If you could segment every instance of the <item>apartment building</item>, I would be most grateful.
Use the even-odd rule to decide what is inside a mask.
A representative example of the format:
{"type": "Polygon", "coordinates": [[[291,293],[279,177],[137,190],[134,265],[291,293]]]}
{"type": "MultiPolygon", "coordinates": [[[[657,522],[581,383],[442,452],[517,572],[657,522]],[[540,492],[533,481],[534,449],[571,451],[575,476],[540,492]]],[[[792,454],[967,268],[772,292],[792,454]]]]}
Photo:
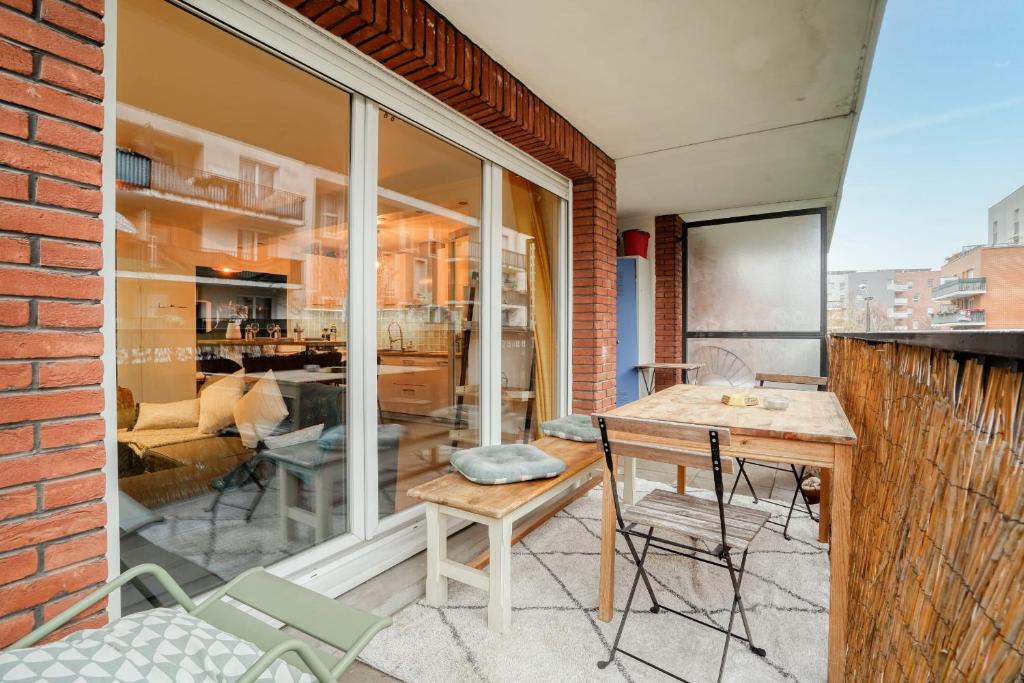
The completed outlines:
{"type": "Polygon", "coordinates": [[[932,326],[941,329],[1024,329],[1024,246],[1002,244],[997,246],[979,245],[967,247],[947,259],[941,270],[940,282],[931,291],[936,311],[931,317],[932,326]]]}
{"type": "Polygon", "coordinates": [[[827,295],[830,330],[847,330],[906,331],[930,329],[930,315],[936,310],[931,298],[931,288],[939,282],[940,272],[928,269],[887,269],[866,271],[830,271],[828,275],[827,295]]]}
{"type": "Polygon", "coordinates": [[[988,241],[989,245],[1010,244],[1021,244],[1021,217],[1024,212],[1024,184],[989,208],[988,213],[988,241]]]}
{"type": "Polygon", "coordinates": [[[931,293],[932,288],[939,283],[940,272],[928,269],[910,269],[894,271],[893,276],[886,284],[887,290],[893,293],[892,306],[886,311],[887,317],[893,321],[893,331],[905,331],[926,330],[931,328],[931,316],[937,308],[931,293]]]}

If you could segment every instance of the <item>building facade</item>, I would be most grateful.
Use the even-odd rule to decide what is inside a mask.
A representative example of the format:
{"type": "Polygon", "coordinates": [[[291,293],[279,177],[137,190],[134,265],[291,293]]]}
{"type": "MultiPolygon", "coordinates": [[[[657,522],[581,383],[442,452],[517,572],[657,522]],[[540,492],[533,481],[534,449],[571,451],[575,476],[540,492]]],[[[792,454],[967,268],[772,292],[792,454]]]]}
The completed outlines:
{"type": "Polygon", "coordinates": [[[1003,245],[969,247],[947,259],[941,270],[941,277],[937,286],[931,290],[936,311],[932,316],[932,326],[941,329],[1024,329],[1024,246],[1003,245]]]}
{"type": "Polygon", "coordinates": [[[1022,244],[1022,215],[1024,215],[1024,186],[1021,186],[988,209],[988,245],[1022,244]]]}
{"type": "Polygon", "coordinates": [[[930,316],[935,307],[931,299],[931,288],[938,282],[939,272],[926,269],[893,269],[866,271],[830,271],[828,278],[828,295],[829,329],[835,331],[860,331],[868,329],[876,331],[908,331],[929,329],[931,323],[930,316]]]}

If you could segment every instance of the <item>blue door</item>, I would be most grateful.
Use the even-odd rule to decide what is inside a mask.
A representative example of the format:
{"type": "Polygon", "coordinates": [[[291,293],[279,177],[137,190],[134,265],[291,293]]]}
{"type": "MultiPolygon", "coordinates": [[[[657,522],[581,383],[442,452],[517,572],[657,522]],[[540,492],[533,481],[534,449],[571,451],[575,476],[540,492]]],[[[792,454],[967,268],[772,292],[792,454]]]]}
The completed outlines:
{"type": "Polygon", "coordinates": [[[639,360],[636,266],[636,259],[629,257],[622,257],[617,260],[617,306],[616,401],[617,406],[637,400],[639,396],[639,386],[637,365],[639,360]]]}

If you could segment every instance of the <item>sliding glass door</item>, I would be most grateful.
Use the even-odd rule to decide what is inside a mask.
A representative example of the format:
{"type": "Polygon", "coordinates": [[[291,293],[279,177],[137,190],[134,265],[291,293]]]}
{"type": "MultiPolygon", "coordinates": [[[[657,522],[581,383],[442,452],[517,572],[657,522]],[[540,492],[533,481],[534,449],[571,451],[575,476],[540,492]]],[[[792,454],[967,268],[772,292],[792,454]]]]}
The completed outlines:
{"type": "Polygon", "coordinates": [[[383,518],[416,504],[405,491],[448,471],[448,456],[455,449],[480,445],[479,393],[480,389],[481,241],[482,160],[467,152],[383,110],[378,117],[377,255],[375,260],[377,288],[378,422],[378,516],[383,518]]]}
{"type": "MultiPolygon", "coordinates": [[[[116,149],[116,269],[119,504],[123,563],[159,562],[194,594],[211,588],[251,567],[270,565],[349,531],[346,360],[348,277],[349,94],[168,3],[121,2],[119,8],[116,149]],[[319,448],[317,437],[330,436],[329,448],[319,448]]],[[[144,590],[126,589],[123,602],[127,612],[150,606],[144,590]]]]}
{"type": "MultiPolygon", "coordinates": [[[[339,568],[359,545],[408,526],[421,513],[408,489],[447,473],[452,452],[484,444],[530,440],[565,401],[565,321],[568,183],[432,105],[413,105],[387,90],[374,92],[383,101],[406,102],[402,116],[348,85],[350,80],[373,92],[373,83],[301,67],[170,2],[121,0],[117,14],[116,196],[115,200],[118,499],[123,564],[157,561],[197,595],[254,566],[268,565],[292,577],[322,577],[322,567],[339,568]]],[[[125,612],[147,608],[159,589],[139,584],[124,592],[125,612]]],[[[204,13],[232,15],[232,26],[250,20],[229,3],[202,3],[204,13]]],[[[259,42],[271,44],[282,37],[266,30],[259,42]]]]}

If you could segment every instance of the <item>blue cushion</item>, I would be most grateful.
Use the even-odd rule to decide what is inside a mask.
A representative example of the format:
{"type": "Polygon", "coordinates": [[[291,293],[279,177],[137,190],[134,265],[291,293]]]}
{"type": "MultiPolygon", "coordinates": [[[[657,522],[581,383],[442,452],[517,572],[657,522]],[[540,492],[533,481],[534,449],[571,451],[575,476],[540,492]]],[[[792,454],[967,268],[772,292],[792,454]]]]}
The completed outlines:
{"type": "Polygon", "coordinates": [[[451,465],[469,480],[479,484],[502,484],[556,477],[567,468],[564,462],[531,445],[525,444],[503,444],[472,448],[456,452],[451,457],[451,465]]]}
{"type": "Polygon", "coordinates": [[[591,417],[587,415],[579,415],[575,414],[542,423],[540,428],[542,433],[549,436],[576,441],[585,442],[597,441],[600,437],[599,429],[593,426],[591,417]]]}
{"type": "MultiPolygon", "coordinates": [[[[347,436],[346,425],[342,424],[324,430],[318,441],[320,448],[326,450],[346,450],[347,436]]],[[[390,424],[379,424],[378,429],[378,447],[382,449],[398,447],[400,439],[404,432],[404,428],[400,425],[390,424]]]]}

